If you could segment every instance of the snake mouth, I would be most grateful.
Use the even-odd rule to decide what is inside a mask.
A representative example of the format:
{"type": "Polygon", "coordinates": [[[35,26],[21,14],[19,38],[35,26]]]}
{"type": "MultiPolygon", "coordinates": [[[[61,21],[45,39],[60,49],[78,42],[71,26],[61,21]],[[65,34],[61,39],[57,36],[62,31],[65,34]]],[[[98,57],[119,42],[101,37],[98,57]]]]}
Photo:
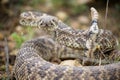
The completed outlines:
{"type": "Polygon", "coordinates": [[[48,26],[47,24],[44,26],[38,26],[38,28],[44,30],[42,31],[47,31],[50,32],[48,31],[52,32],[55,31],[56,27],[54,26],[48,26]]]}

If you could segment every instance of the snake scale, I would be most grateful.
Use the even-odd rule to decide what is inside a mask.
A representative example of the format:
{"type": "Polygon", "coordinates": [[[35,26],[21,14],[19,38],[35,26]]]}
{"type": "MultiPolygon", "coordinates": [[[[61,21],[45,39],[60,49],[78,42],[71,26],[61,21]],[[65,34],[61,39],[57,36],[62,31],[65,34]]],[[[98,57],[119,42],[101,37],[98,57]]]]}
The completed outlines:
{"type": "Polygon", "coordinates": [[[84,53],[89,54],[89,52],[94,53],[98,53],[102,52],[104,53],[108,51],[115,50],[117,45],[117,41],[116,39],[111,32],[107,30],[99,29],[97,25],[98,14],[96,10],[93,8],[91,8],[92,18],[92,26],[87,30],[75,30],[71,28],[55,17],[49,15],[36,12],[32,12],[28,11],[29,12],[23,12],[21,15],[20,24],[25,25],[36,26],[43,29],[46,32],[51,35],[52,35],[52,38],[41,37],[25,42],[21,47],[16,57],[16,59],[13,72],[17,80],[119,80],[120,78],[120,62],[105,65],[97,66],[86,66],[80,67],[66,66],[58,65],[48,62],[51,59],[55,57],[60,58],[77,58],[81,56],[83,56],[84,53]]]}

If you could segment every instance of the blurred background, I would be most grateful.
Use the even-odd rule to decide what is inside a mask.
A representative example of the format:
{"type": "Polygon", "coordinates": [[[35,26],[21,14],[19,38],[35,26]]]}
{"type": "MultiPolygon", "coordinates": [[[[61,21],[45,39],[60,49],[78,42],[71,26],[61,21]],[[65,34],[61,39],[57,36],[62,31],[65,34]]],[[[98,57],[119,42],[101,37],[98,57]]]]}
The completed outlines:
{"type": "Polygon", "coordinates": [[[9,57],[9,69],[11,73],[13,67],[16,55],[18,50],[23,42],[27,40],[34,38],[32,37],[37,37],[43,34],[42,32],[36,29],[33,29],[29,27],[24,27],[19,24],[19,16],[21,12],[30,10],[35,11],[40,11],[57,17],[67,24],[76,29],[85,29],[89,28],[91,21],[90,11],[90,7],[95,7],[98,11],[100,16],[99,19],[99,27],[105,29],[111,30],[113,33],[119,40],[120,42],[120,1],[118,0],[109,0],[109,4],[108,15],[106,22],[105,20],[106,2],[108,0],[0,0],[0,80],[5,80],[6,76],[6,74],[5,69],[6,69],[5,65],[6,61],[6,57],[4,47],[6,46],[5,43],[5,39],[6,37],[8,41],[9,57]],[[105,25],[106,23],[106,27],[105,25]]]}

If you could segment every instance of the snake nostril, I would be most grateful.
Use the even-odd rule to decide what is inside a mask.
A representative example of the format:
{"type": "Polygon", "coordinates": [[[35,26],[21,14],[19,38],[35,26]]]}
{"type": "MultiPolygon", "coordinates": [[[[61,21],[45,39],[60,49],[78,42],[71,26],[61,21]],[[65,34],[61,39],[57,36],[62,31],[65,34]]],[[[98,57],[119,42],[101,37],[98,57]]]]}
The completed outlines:
{"type": "Polygon", "coordinates": [[[48,26],[46,23],[45,26],[48,26]]]}
{"type": "Polygon", "coordinates": [[[56,20],[52,19],[53,22],[56,22],[54,21],[56,20]]]}
{"type": "Polygon", "coordinates": [[[51,26],[53,26],[53,23],[50,23],[51,26]]]}
{"type": "Polygon", "coordinates": [[[43,23],[40,23],[40,25],[43,25],[43,23]]]}

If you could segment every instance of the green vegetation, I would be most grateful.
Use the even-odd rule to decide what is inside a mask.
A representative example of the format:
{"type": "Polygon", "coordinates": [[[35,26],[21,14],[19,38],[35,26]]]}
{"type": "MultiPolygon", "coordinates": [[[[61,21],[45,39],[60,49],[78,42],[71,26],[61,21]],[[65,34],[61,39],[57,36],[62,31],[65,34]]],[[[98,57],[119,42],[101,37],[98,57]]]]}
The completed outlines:
{"type": "Polygon", "coordinates": [[[73,14],[78,14],[83,12],[89,8],[87,6],[83,4],[84,5],[80,5],[74,6],[76,5],[73,6],[71,11],[72,11],[73,14]]]}
{"type": "Polygon", "coordinates": [[[40,4],[44,4],[45,2],[45,0],[31,0],[29,3],[30,5],[34,7],[40,5],[40,4]]]}
{"type": "Polygon", "coordinates": [[[0,29],[4,28],[3,27],[2,23],[0,23],[0,29]]]}
{"type": "Polygon", "coordinates": [[[120,5],[118,4],[116,4],[115,7],[119,12],[120,10],[120,5]]]}
{"type": "Polygon", "coordinates": [[[83,4],[82,5],[77,3],[77,1],[75,0],[68,0],[70,1],[66,0],[58,0],[60,1],[56,0],[51,0],[51,2],[54,7],[52,7],[56,10],[64,7],[66,10],[66,8],[70,11],[71,11],[72,14],[78,14],[86,10],[87,10],[87,5],[83,4]]]}
{"type": "Polygon", "coordinates": [[[16,32],[12,33],[12,35],[11,35],[14,40],[15,40],[16,44],[16,48],[19,48],[23,42],[32,38],[34,33],[31,27],[27,27],[27,32],[26,30],[27,35],[20,35],[20,34],[16,32]]]}
{"type": "Polygon", "coordinates": [[[25,37],[18,34],[19,33],[14,32],[13,34],[12,32],[12,36],[16,43],[16,46],[18,49],[25,40],[25,37]]]}

